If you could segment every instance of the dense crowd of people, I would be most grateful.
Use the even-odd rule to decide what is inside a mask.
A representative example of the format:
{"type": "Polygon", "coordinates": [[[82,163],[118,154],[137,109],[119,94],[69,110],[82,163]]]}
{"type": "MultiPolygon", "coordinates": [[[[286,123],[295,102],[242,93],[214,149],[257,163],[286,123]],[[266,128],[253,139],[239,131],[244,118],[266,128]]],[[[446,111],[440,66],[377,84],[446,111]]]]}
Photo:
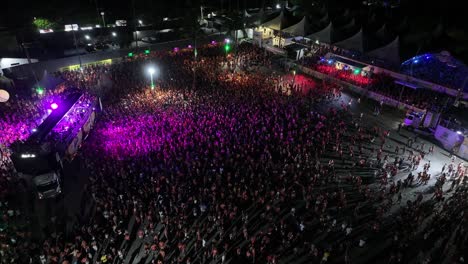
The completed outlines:
{"type": "Polygon", "coordinates": [[[90,197],[82,207],[91,208],[90,217],[79,219],[71,232],[60,232],[32,242],[26,230],[17,230],[14,243],[7,234],[0,238],[1,263],[184,263],[402,263],[443,263],[464,263],[468,241],[466,229],[467,217],[467,178],[463,164],[455,158],[437,174],[434,196],[419,194],[416,198],[403,196],[410,188],[418,188],[430,179],[430,157],[434,149],[419,142],[409,142],[401,149],[391,144],[393,131],[367,125],[362,115],[354,115],[342,98],[340,86],[282,76],[280,68],[274,75],[275,65],[264,51],[249,44],[242,44],[229,55],[215,45],[199,47],[197,57],[189,50],[158,52],[126,59],[114,64],[89,67],[83,70],[60,73],[66,84],[93,93],[102,80],[110,80],[112,87],[104,96],[104,110],[78,156],[90,176],[85,192],[90,197]],[[151,89],[144,68],[156,64],[159,68],[155,89],[151,89]],[[396,180],[403,170],[407,170],[408,178],[396,180]]]}

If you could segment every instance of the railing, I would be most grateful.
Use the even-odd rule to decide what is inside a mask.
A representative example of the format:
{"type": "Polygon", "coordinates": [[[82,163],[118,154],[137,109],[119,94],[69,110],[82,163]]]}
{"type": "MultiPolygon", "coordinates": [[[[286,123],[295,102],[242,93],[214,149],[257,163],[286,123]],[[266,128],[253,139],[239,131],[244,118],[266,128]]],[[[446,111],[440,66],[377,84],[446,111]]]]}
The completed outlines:
{"type": "Polygon", "coordinates": [[[341,80],[329,75],[315,71],[309,68],[289,62],[290,66],[294,67],[300,71],[305,73],[316,78],[324,80],[333,80],[333,82],[337,83],[358,94],[365,96],[382,103],[396,108],[414,111],[418,111],[423,112],[424,110],[411,105],[406,104],[394,99],[375,92],[369,90],[349,83],[345,81],[341,80]]]}
{"type": "MultiPolygon", "coordinates": [[[[455,97],[458,95],[459,91],[455,89],[440,85],[427,81],[410,76],[390,70],[373,65],[370,65],[366,63],[346,57],[332,53],[327,54],[327,56],[334,56],[339,57],[368,65],[367,67],[372,68],[374,73],[384,73],[398,80],[400,80],[414,84],[418,85],[421,87],[429,89],[440,93],[444,93],[451,96],[455,97]]],[[[468,93],[464,92],[462,96],[463,98],[468,100],[468,93]]]]}

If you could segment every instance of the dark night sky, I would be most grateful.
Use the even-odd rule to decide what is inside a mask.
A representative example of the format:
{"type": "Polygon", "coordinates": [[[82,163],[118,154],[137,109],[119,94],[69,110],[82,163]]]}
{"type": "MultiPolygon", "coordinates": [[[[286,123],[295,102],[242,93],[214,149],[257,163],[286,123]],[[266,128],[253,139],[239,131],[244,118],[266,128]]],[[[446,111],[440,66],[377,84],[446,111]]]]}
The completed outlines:
{"type": "MultiPolygon", "coordinates": [[[[394,21],[408,16],[409,27],[406,39],[410,41],[414,35],[413,42],[420,46],[422,42],[432,42],[423,44],[423,51],[430,50],[438,50],[446,48],[456,54],[465,61],[468,61],[468,25],[464,11],[464,1],[456,0],[433,1],[411,0],[401,0],[402,8],[394,14],[394,21]],[[418,35],[429,34],[439,22],[443,22],[445,35],[441,40],[424,40],[418,39],[418,35]]],[[[133,15],[132,8],[132,0],[31,0],[27,2],[20,0],[7,0],[7,11],[4,15],[0,15],[0,25],[14,31],[30,27],[33,17],[45,17],[61,24],[80,23],[78,24],[96,23],[99,18],[96,9],[96,2],[99,10],[106,11],[106,21],[112,23],[117,19],[131,19],[133,15]]],[[[198,12],[198,7],[200,3],[204,5],[221,7],[221,1],[224,8],[228,8],[231,1],[231,7],[235,8],[238,2],[241,7],[245,4],[252,6],[260,6],[263,1],[267,3],[276,3],[277,0],[135,0],[136,18],[147,21],[168,16],[184,16],[198,12]]],[[[358,14],[358,9],[363,10],[362,0],[316,0],[320,2],[327,2],[331,9],[341,10],[348,8],[358,14]]],[[[306,4],[310,4],[314,0],[290,0],[295,2],[301,1],[306,4]]],[[[411,54],[416,47],[409,48],[411,54]]],[[[397,0],[384,0],[388,1],[399,1],[397,0]]]]}
{"type": "MultiPolygon", "coordinates": [[[[7,26],[11,26],[24,24],[35,16],[47,17],[64,21],[82,19],[93,15],[97,16],[96,11],[96,1],[99,9],[103,9],[112,19],[123,17],[128,17],[132,15],[132,0],[45,0],[13,1],[9,0],[7,4],[8,12],[1,16],[2,22],[7,26]]],[[[442,15],[448,20],[462,24],[466,24],[463,13],[463,5],[464,1],[456,0],[433,1],[409,0],[402,0],[402,3],[407,5],[406,12],[411,16],[420,18],[429,22],[436,16],[442,15]]],[[[220,6],[221,0],[135,0],[135,5],[137,14],[146,13],[147,16],[153,15],[163,15],[172,12],[181,12],[188,6],[198,6],[200,1],[206,5],[215,5],[220,6]]],[[[347,6],[351,7],[361,6],[361,0],[329,0],[329,5],[335,7],[347,6]]],[[[263,0],[238,0],[241,6],[245,3],[252,5],[260,5],[263,0]]],[[[237,5],[237,0],[231,0],[233,8],[237,5]]],[[[224,7],[227,7],[229,0],[224,0],[224,7]]],[[[304,3],[312,2],[312,0],[303,0],[304,3]]],[[[264,0],[267,2],[276,2],[273,0],[264,0]]]]}

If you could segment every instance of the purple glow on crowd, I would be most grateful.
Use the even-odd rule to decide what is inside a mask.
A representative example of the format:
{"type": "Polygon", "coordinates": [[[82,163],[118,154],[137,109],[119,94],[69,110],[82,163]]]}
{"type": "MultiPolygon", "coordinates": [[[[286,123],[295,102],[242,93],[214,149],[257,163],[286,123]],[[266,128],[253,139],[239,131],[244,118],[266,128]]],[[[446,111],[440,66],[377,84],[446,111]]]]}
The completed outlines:
{"type": "Polygon", "coordinates": [[[48,95],[34,101],[31,101],[20,99],[11,100],[10,105],[7,109],[1,109],[5,111],[0,111],[4,115],[0,120],[0,146],[10,146],[15,140],[26,140],[31,133],[35,132],[35,128],[53,111],[50,108],[52,102],[54,101],[50,95],[48,95]]]}

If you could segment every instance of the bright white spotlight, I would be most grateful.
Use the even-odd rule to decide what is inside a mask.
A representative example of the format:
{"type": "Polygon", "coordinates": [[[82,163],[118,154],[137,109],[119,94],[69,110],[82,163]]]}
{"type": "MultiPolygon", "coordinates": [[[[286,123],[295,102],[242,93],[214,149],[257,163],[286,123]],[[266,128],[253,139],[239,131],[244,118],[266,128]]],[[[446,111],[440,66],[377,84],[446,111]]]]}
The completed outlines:
{"type": "Polygon", "coordinates": [[[138,22],[141,26],[143,23],[143,21],[142,20],[138,20],[138,22]]]}
{"type": "Polygon", "coordinates": [[[112,32],[112,36],[115,37],[117,36],[117,33],[116,32],[112,32]]]}
{"type": "Polygon", "coordinates": [[[152,75],[156,72],[155,68],[152,67],[148,69],[148,73],[152,75]]]}
{"type": "Polygon", "coordinates": [[[463,133],[460,131],[455,132],[460,135],[463,133]]]}
{"type": "Polygon", "coordinates": [[[277,9],[281,9],[281,5],[279,4],[277,4],[276,7],[277,9]]]}
{"type": "Polygon", "coordinates": [[[89,35],[85,35],[85,39],[90,40],[90,36],[89,35]]]}

